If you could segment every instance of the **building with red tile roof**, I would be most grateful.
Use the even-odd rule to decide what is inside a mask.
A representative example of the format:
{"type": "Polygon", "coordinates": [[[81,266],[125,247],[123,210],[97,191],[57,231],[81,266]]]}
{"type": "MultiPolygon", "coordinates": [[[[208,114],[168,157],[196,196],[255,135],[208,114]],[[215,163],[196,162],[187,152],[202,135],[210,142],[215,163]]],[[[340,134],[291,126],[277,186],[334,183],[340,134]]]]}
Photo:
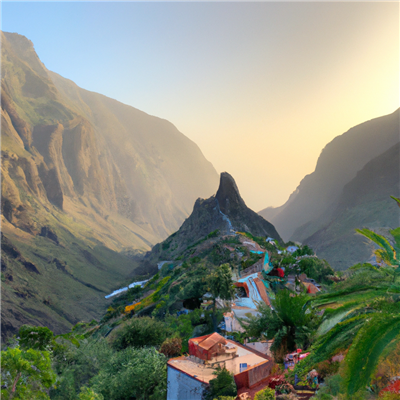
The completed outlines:
{"type": "Polygon", "coordinates": [[[260,352],[223,337],[217,333],[189,339],[189,356],[178,357],[168,360],[168,387],[167,400],[201,400],[204,391],[208,385],[209,381],[215,378],[214,373],[218,367],[224,367],[234,374],[234,378],[238,389],[255,387],[268,378],[274,363],[272,358],[260,352]]]}

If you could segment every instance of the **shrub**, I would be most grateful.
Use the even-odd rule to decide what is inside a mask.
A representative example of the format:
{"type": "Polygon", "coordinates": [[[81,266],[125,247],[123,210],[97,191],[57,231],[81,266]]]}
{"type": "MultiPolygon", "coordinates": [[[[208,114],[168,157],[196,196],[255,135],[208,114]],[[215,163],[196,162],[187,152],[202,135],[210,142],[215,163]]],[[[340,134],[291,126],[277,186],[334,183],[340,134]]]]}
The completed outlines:
{"type": "Polygon", "coordinates": [[[320,396],[324,395],[327,395],[338,396],[340,392],[340,387],[342,383],[343,379],[340,375],[334,375],[327,377],[325,380],[325,385],[320,388],[318,392],[320,397],[317,398],[323,398],[320,396]]]}
{"type": "Polygon", "coordinates": [[[227,396],[218,396],[220,397],[213,399],[216,400],[235,400],[236,398],[237,397],[227,396]]]}
{"type": "Polygon", "coordinates": [[[79,400],[104,400],[104,397],[100,394],[95,393],[93,390],[87,387],[82,387],[79,396],[78,395],[79,400]]]}
{"type": "Polygon", "coordinates": [[[133,318],[118,332],[115,340],[113,346],[117,351],[132,346],[136,347],[151,346],[158,346],[162,344],[169,334],[169,331],[165,323],[149,317],[143,317],[139,318],[133,318]]]}
{"type": "Polygon", "coordinates": [[[339,367],[339,362],[332,362],[332,363],[327,360],[326,360],[317,364],[316,368],[319,374],[323,379],[328,376],[330,375],[334,375],[338,371],[339,367]]]}
{"type": "Polygon", "coordinates": [[[213,400],[212,399],[224,396],[236,396],[237,390],[235,382],[232,374],[224,367],[222,370],[219,366],[214,374],[218,377],[209,381],[209,390],[205,397],[209,400],[213,400]]]}
{"type": "Polygon", "coordinates": [[[268,387],[264,389],[255,394],[254,400],[274,400],[275,398],[275,390],[268,387]]]}
{"type": "Polygon", "coordinates": [[[390,392],[386,392],[381,396],[380,397],[381,400],[400,400],[400,394],[390,392]]]}
{"type": "Polygon", "coordinates": [[[166,357],[170,357],[177,356],[181,353],[182,349],[182,339],[179,337],[175,337],[173,338],[167,338],[162,344],[160,349],[160,353],[164,354],[166,357]]]}

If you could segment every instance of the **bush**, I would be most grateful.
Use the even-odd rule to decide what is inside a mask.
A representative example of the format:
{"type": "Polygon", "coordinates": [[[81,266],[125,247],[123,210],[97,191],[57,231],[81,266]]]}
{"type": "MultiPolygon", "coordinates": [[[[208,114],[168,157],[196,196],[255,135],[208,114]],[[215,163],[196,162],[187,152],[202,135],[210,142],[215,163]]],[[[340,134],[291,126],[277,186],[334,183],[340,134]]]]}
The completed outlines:
{"type": "Polygon", "coordinates": [[[222,370],[219,366],[214,374],[218,377],[209,381],[209,390],[206,395],[206,399],[211,400],[219,397],[226,396],[236,396],[237,392],[235,381],[234,382],[233,374],[228,371],[225,367],[222,370]]]}
{"type": "Polygon", "coordinates": [[[162,344],[160,349],[160,353],[164,354],[167,357],[172,357],[180,355],[182,350],[182,339],[179,337],[176,337],[172,338],[167,338],[162,344]]]}
{"type": "Polygon", "coordinates": [[[213,399],[216,400],[235,400],[236,398],[237,397],[227,396],[218,396],[220,397],[213,399]]]}
{"type": "Polygon", "coordinates": [[[390,392],[386,392],[381,396],[380,397],[381,400],[400,400],[400,394],[390,392]]]}
{"type": "Polygon", "coordinates": [[[326,378],[324,383],[326,384],[320,388],[318,392],[319,396],[318,398],[323,398],[320,396],[324,395],[327,395],[338,396],[340,392],[340,387],[342,383],[343,379],[340,375],[333,375],[326,378]]]}
{"type": "Polygon", "coordinates": [[[328,376],[336,374],[339,368],[339,362],[332,362],[332,363],[327,360],[326,360],[317,364],[316,369],[321,377],[323,379],[328,376]]]}
{"type": "Polygon", "coordinates": [[[329,400],[334,399],[332,398],[334,397],[329,394],[320,394],[322,395],[318,396],[318,399],[323,400],[329,400]]]}
{"type": "Polygon", "coordinates": [[[136,347],[151,346],[160,346],[170,333],[166,325],[162,322],[149,317],[143,317],[139,318],[133,318],[118,332],[115,340],[113,346],[117,351],[132,346],[136,347]]]}
{"type": "Polygon", "coordinates": [[[93,390],[87,387],[82,387],[79,396],[78,395],[79,400],[104,400],[104,397],[100,394],[95,393],[93,390]]]}
{"type": "Polygon", "coordinates": [[[274,400],[275,398],[275,390],[268,387],[257,393],[256,394],[254,398],[254,400],[274,400]]]}

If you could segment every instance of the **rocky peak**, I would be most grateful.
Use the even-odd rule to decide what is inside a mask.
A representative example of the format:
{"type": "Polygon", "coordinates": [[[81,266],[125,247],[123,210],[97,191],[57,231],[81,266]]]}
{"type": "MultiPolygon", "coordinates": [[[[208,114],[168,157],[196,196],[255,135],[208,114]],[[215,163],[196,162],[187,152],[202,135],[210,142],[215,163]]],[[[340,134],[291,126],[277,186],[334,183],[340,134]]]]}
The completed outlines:
{"type": "Polygon", "coordinates": [[[204,241],[210,233],[217,232],[220,236],[229,235],[235,235],[235,232],[249,232],[256,236],[268,236],[273,238],[280,243],[283,243],[281,238],[274,226],[252,210],[247,207],[244,201],[239,194],[239,190],[233,178],[229,173],[223,172],[220,177],[220,184],[216,195],[206,199],[198,198],[195,203],[192,214],[186,219],[178,231],[169,237],[163,242],[153,247],[152,251],[147,254],[147,259],[151,260],[163,260],[176,256],[200,241],[204,241]]]}
{"type": "Polygon", "coordinates": [[[222,172],[220,176],[220,184],[218,190],[216,194],[216,199],[218,200],[219,206],[222,212],[226,214],[232,209],[236,208],[239,206],[244,206],[245,208],[245,203],[241,197],[238,188],[234,179],[230,174],[226,172],[222,172]]]}

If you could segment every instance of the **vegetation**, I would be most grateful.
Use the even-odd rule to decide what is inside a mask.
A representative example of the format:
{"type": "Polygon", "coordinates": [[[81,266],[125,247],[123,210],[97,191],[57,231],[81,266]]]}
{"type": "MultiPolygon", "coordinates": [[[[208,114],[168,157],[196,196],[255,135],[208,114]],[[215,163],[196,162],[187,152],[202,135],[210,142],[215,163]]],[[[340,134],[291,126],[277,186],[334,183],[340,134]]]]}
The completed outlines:
{"type": "Polygon", "coordinates": [[[134,318],[124,325],[121,329],[117,331],[116,336],[113,343],[113,347],[118,350],[124,349],[128,347],[160,346],[164,342],[168,335],[167,327],[164,322],[148,317],[142,317],[140,318],[134,318]]]}
{"type": "Polygon", "coordinates": [[[50,353],[46,351],[40,351],[32,349],[23,350],[17,347],[2,351],[1,362],[1,394],[3,399],[29,399],[27,398],[45,399],[49,398],[46,392],[54,383],[57,378],[51,367],[50,353]]]}
{"type": "Polygon", "coordinates": [[[275,339],[271,349],[274,354],[276,361],[282,362],[284,355],[295,350],[297,348],[307,348],[312,343],[316,329],[320,320],[315,311],[307,303],[310,299],[306,294],[294,295],[289,290],[282,290],[277,293],[276,298],[273,302],[273,311],[268,305],[262,305],[259,309],[261,317],[249,317],[249,322],[246,331],[249,336],[256,337],[264,336],[268,339],[275,339]]]}
{"type": "MultiPolygon", "coordinates": [[[[188,339],[215,331],[224,310],[216,308],[216,299],[229,300],[236,294],[232,282],[232,270],[240,261],[236,254],[241,253],[242,260],[257,261],[235,236],[229,241],[211,235],[199,248],[195,247],[182,257],[182,265],[165,265],[143,288],[135,287],[113,302],[113,316],[100,322],[78,323],[69,334],[55,336],[48,328],[23,326],[14,342],[3,351],[2,368],[10,373],[2,374],[2,393],[5,398],[18,398],[28,393],[32,398],[71,399],[162,399],[166,397],[166,362],[168,358],[178,356],[188,351],[188,339]],[[142,308],[128,315],[120,312],[128,301],[141,302],[142,308]],[[182,302],[195,308],[181,314],[182,302]],[[210,300],[202,305],[199,301],[207,292],[210,300]]],[[[325,261],[318,258],[302,247],[297,255],[279,254],[276,247],[269,252],[274,263],[297,273],[303,272],[320,282],[325,282],[324,291],[312,296],[276,286],[275,293],[270,291],[272,307],[260,306],[260,316],[241,321],[247,328],[244,334],[232,334],[240,342],[246,337],[255,339],[274,339],[272,350],[276,361],[282,362],[286,354],[300,348],[309,353],[285,378],[293,385],[295,374],[301,383],[306,383],[308,375],[314,368],[325,382],[316,395],[316,399],[363,399],[367,394],[372,398],[380,393],[388,398],[394,393],[382,392],[400,372],[398,364],[400,344],[400,277],[396,272],[398,230],[392,230],[393,239],[383,238],[367,233],[382,244],[380,254],[381,266],[374,266],[367,263],[355,265],[338,277],[325,261]]],[[[219,369],[211,383],[207,399],[224,399],[237,395],[233,376],[225,369],[219,369]]],[[[259,399],[268,398],[273,391],[266,390],[257,394],[259,399]]],[[[289,399],[294,394],[285,394],[289,399]]]]}
{"type": "Polygon", "coordinates": [[[228,371],[225,367],[223,368],[218,367],[214,373],[216,376],[216,378],[209,381],[209,390],[206,396],[206,400],[213,400],[214,398],[218,398],[226,396],[236,396],[237,390],[235,382],[233,376],[233,374],[228,371]]]}
{"type": "Polygon", "coordinates": [[[213,296],[213,319],[215,331],[217,326],[216,319],[216,302],[217,296],[223,300],[229,300],[233,298],[235,291],[232,281],[231,271],[228,264],[224,264],[219,267],[210,275],[209,280],[209,289],[213,296]]]}
{"type": "Polygon", "coordinates": [[[268,387],[264,389],[255,394],[254,400],[274,400],[275,398],[275,390],[272,389],[268,387]]]}

